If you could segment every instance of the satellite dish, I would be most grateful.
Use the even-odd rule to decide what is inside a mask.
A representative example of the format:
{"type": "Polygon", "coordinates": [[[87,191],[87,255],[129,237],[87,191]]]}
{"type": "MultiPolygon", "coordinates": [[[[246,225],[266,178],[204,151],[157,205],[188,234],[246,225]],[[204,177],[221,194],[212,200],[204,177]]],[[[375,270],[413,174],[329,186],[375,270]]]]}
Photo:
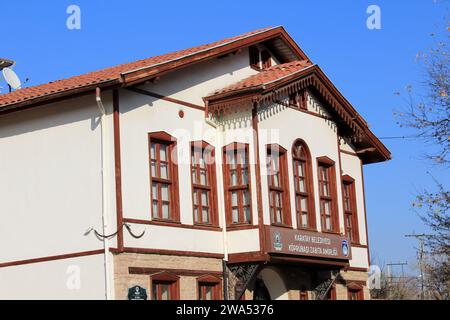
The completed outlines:
{"type": "Polygon", "coordinates": [[[15,90],[20,88],[21,86],[21,82],[19,78],[15,72],[12,69],[8,68],[4,68],[2,71],[4,77],[6,81],[11,88],[15,90]]]}

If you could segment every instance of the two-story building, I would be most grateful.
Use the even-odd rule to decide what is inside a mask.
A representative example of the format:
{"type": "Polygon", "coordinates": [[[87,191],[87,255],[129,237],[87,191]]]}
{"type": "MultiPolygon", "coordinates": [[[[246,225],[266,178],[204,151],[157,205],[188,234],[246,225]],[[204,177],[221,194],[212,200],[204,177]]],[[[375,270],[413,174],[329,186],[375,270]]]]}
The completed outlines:
{"type": "Polygon", "coordinates": [[[370,299],[366,283],[370,261],[362,165],[389,160],[390,153],[371,131],[366,122],[317,65],[312,62],[282,27],[262,29],[212,43],[101,70],[0,95],[0,299],[27,298],[90,299],[127,299],[128,290],[137,285],[145,288],[149,299],[370,299]]]}

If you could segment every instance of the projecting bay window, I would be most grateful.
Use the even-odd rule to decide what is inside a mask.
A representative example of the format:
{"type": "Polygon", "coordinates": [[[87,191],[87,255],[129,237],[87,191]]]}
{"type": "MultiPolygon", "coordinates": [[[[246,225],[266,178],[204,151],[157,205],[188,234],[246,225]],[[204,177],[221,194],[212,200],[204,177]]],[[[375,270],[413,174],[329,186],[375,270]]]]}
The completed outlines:
{"type": "Polygon", "coordinates": [[[305,143],[299,139],[294,143],[292,151],[293,155],[293,165],[294,179],[295,193],[296,215],[298,228],[316,229],[316,228],[312,179],[311,157],[308,149],[305,143]]]}
{"type": "Polygon", "coordinates": [[[289,192],[287,171],[286,150],[278,145],[269,145],[267,149],[267,157],[266,161],[267,167],[269,201],[271,220],[272,224],[290,226],[291,224],[289,197],[289,192]]]}
{"type": "Polygon", "coordinates": [[[216,188],[214,148],[203,141],[191,143],[191,171],[192,187],[193,207],[194,223],[199,224],[216,225],[218,222],[216,204],[216,188]]]}
{"type": "Polygon", "coordinates": [[[251,224],[252,220],[251,215],[251,200],[250,177],[248,144],[232,143],[224,148],[224,177],[227,218],[227,224],[229,225],[251,224]]]}
{"type": "Polygon", "coordinates": [[[318,176],[319,186],[320,204],[320,208],[322,231],[329,232],[339,232],[337,207],[336,198],[336,190],[334,161],[326,157],[318,158],[318,176]]]}
{"type": "Polygon", "coordinates": [[[357,214],[356,207],[356,203],[355,184],[354,179],[347,175],[342,177],[343,198],[344,212],[344,217],[345,231],[347,236],[352,243],[359,243],[359,235],[357,214]]]}
{"type": "Polygon", "coordinates": [[[176,162],[176,141],[166,133],[162,132],[158,132],[149,134],[150,156],[151,197],[151,203],[152,219],[157,220],[178,221],[178,175],[176,162]]]}

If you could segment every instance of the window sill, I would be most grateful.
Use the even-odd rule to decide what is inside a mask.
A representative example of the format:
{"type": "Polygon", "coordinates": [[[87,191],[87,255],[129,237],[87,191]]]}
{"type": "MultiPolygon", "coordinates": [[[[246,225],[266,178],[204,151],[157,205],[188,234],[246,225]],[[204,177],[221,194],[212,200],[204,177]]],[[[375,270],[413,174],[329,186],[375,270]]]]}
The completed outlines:
{"type": "Polygon", "coordinates": [[[245,230],[254,229],[258,229],[259,227],[258,225],[248,224],[237,224],[235,225],[228,225],[226,228],[227,231],[232,231],[245,230]]]}
{"type": "Polygon", "coordinates": [[[142,220],[138,219],[124,218],[123,220],[124,222],[140,224],[152,225],[170,227],[182,228],[191,229],[203,230],[216,231],[223,231],[221,230],[223,229],[218,226],[210,225],[206,225],[196,224],[192,225],[182,224],[181,222],[164,220],[142,220]]]}
{"type": "Polygon", "coordinates": [[[272,223],[271,226],[277,227],[290,229],[294,229],[293,227],[289,225],[283,224],[272,223]]]}

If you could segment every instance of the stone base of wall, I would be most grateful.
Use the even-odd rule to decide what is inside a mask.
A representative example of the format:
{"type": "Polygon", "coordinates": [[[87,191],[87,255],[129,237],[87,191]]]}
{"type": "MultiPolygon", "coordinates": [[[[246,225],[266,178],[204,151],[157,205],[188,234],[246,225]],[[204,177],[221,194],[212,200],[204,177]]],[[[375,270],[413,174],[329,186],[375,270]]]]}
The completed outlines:
{"type": "Polygon", "coordinates": [[[151,282],[150,277],[154,274],[166,271],[179,276],[180,299],[198,299],[197,286],[197,278],[203,275],[217,275],[222,272],[222,260],[215,258],[206,258],[182,256],[151,254],[129,253],[122,253],[114,256],[114,269],[115,297],[119,300],[127,299],[128,289],[136,285],[139,285],[147,290],[148,299],[151,299],[151,282]],[[130,273],[130,268],[142,268],[141,272],[146,272],[145,269],[150,271],[144,274],[136,274],[130,273]]]}
{"type": "MultiPolygon", "coordinates": [[[[185,300],[198,300],[197,279],[204,276],[213,276],[217,278],[222,278],[222,260],[217,258],[206,258],[186,256],[136,253],[123,253],[114,255],[114,275],[115,295],[116,299],[127,299],[128,289],[134,286],[139,285],[147,290],[148,299],[152,299],[151,294],[151,276],[165,271],[179,277],[179,298],[185,300]]],[[[316,276],[321,276],[325,274],[310,268],[304,268],[300,266],[272,265],[267,267],[276,271],[286,291],[279,296],[271,299],[281,298],[279,299],[299,300],[306,296],[308,300],[314,299],[314,288],[316,276]]],[[[366,272],[360,271],[340,271],[341,279],[334,284],[334,297],[338,300],[348,300],[348,287],[360,289],[365,300],[370,300],[370,293],[366,285],[368,276],[366,272]]],[[[244,300],[253,300],[253,282],[249,286],[244,295],[244,300]]]]}

